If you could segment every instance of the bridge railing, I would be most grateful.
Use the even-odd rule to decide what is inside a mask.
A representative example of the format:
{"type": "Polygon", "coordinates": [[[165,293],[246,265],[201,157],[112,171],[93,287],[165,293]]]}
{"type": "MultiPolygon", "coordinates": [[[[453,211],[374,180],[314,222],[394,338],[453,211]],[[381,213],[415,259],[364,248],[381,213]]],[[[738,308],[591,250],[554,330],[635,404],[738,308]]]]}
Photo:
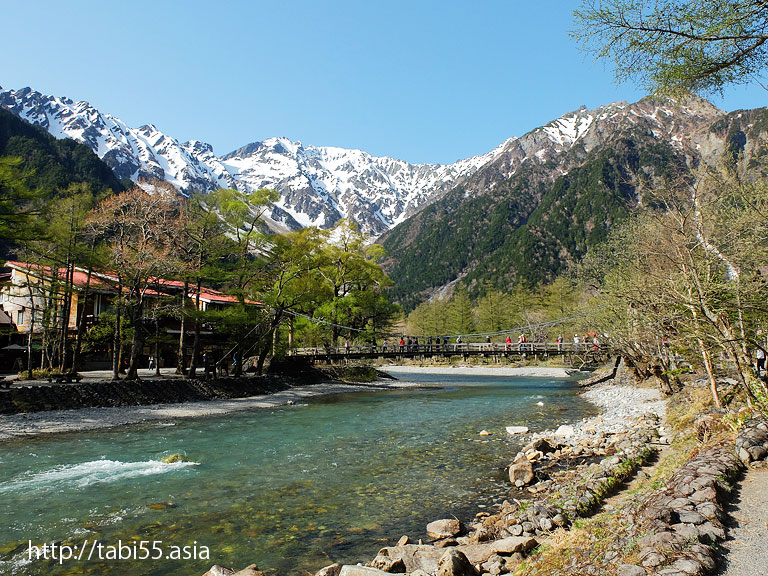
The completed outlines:
{"type": "Polygon", "coordinates": [[[596,352],[604,349],[591,343],[585,344],[547,342],[507,343],[480,343],[462,343],[403,345],[396,344],[364,345],[333,347],[327,346],[294,348],[289,350],[290,356],[362,355],[395,354],[412,355],[479,353],[503,354],[538,353],[573,353],[596,352]]]}

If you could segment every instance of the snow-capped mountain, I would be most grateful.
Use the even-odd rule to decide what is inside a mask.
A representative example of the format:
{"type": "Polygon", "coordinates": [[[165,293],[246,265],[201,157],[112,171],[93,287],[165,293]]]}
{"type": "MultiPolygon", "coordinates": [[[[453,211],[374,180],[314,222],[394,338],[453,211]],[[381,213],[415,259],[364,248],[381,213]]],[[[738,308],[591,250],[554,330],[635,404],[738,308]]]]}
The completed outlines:
{"type": "Polygon", "coordinates": [[[209,191],[219,187],[236,188],[246,192],[267,186],[276,189],[282,194],[271,213],[272,224],[277,228],[296,228],[300,226],[329,227],[342,217],[354,219],[367,233],[379,234],[405,218],[490,160],[501,151],[503,145],[486,154],[447,165],[431,164],[414,164],[388,157],[375,157],[363,151],[329,147],[306,146],[285,138],[273,138],[250,144],[219,158],[209,144],[196,140],[181,142],[150,125],[132,128],[116,117],[98,110],[86,102],[46,95],[31,89],[7,90],[0,89],[0,105],[33,124],[39,125],[58,138],[72,138],[88,145],[113,169],[118,177],[137,181],[157,179],[167,181],[184,192],[209,191]]]}
{"type": "Polygon", "coordinates": [[[532,286],[550,281],[579,262],[585,254],[605,239],[613,227],[636,210],[642,210],[663,186],[697,178],[701,166],[721,167],[724,160],[744,178],[766,178],[765,151],[768,147],[768,109],[727,113],[693,96],[683,103],[646,98],[634,103],[619,102],[589,110],[583,107],[509,142],[498,153],[446,194],[378,238],[387,251],[386,271],[394,281],[393,297],[408,309],[434,294],[444,294],[459,281],[478,294],[482,285],[509,286],[522,281],[532,286]]]}
{"type": "MultiPolygon", "coordinates": [[[[495,155],[464,180],[463,185],[469,195],[481,194],[515,175],[525,163],[532,162],[541,165],[552,165],[548,180],[553,181],[559,176],[567,173],[575,166],[592,150],[602,145],[614,135],[632,128],[650,135],[661,143],[680,151],[686,148],[708,159],[704,149],[712,146],[709,129],[714,122],[727,114],[701,98],[692,97],[684,104],[647,98],[635,103],[615,102],[589,111],[585,106],[566,114],[542,127],[537,128],[520,137],[508,140],[495,155]]],[[[711,160],[716,162],[723,147],[720,141],[718,150],[711,160]]]]}
{"type": "MultiPolygon", "coordinates": [[[[361,150],[310,146],[284,138],[273,138],[250,144],[223,156],[217,156],[210,145],[197,140],[182,142],[163,133],[151,124],[132,129],[117,117],[99,111],[86,102],[46,95],[28,88],[7,91],[0,88],[0,105],[30,122],[44,128],[58,138],[69,137],[86,144],[113,169],[118,177],[137,181],[157,179],[167,181],[185,193],[226,187],[249,191],[264,187],[277,189],[282,195],[269,215],[275,229],[294,229],[301,226],[330,227],[343,216],[356,221],[364,232],[377,235],[398,224],[460,183],[466,183],[469,191],[479,192],[478,187],[493,187],[495,179],[511,177],[524,162],[547,163],[579,143],[588,149],[613,118],[626,113],[627,103],[617,103],[590,111],[582,108],[518,138],[510,138],[488,153],[451,164],[414,164],[388,157],[375,157],[361,150]],[[479,173],[492,174],[492,179],[468,178],[479,173]]],[[[667,139],[681,138],[671,128],[665,115],[675,116],[669,110],[658,109],[646,111],[638,104],[631,106],[639,121],[655,118],[660,136],[667,139]]]]}

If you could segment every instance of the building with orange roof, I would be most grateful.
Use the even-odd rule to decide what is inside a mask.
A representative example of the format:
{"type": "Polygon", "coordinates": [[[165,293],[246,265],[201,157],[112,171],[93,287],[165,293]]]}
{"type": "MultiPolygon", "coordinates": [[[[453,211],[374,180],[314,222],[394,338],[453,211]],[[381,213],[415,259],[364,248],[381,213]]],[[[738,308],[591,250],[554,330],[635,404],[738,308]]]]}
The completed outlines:
{"type": "MultiPolygon", "coordinates": [[[[80,320],[85,313],[85,327],[90,328],[102,313],[113,307],[118,291],[119,282],[117,274],[76,267],[70,271],[72,287],[70,311],[67,318],[63,319],[64,297],[68,291],[67,269],[8,260],[5,264],[6,272],[0,274],[0,309],[9,319],[16,332],[21,335],[38,334],[43,331],[43,317],[50,324],[52,311],[56,326],[63,327],[65,319],[68,333],[73,336],[77,334],[80,320]]],[[[208,288],[201,288],[198,299],[195,288],[187,286],[186,297],[192,308],[197,301],[200,310],[220,310],[240,302],[236,297],[208,288]]],[[[144,295],[151,299],[166,300],[173,298],[178,300],[184,292],[185,282],[154,277],[150,282],[152,286],[144,295]]],[[[164,315],[159,323],[159,329],[168,336],[179,335],[181,331],[181,322],[170,315],[164,315]]],[[[174,347],[169,345],[166,355],[167,359],[176,354],[174,347]]],[[[215,333],[207,328],[203,334],[215,341],[215,333]]],[[[190,323],[185,329],[186,334],[192,335],[194,325],[190,323]]],[[[246,300],[246,304],[260,306],[264,304],[251,300],[246,300]]]]}

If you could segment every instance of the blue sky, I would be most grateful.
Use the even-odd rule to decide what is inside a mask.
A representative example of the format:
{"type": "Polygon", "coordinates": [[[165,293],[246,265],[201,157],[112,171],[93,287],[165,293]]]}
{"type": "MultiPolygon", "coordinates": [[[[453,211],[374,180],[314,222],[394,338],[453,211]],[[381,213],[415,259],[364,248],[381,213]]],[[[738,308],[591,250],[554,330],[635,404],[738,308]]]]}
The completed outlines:
{"type": "MultiPolygon", "coordinates": [[[[211,143],[219,156],[250,142],[281,135],[309,144],[363,149],[375,155],[387,155],[413,162],[448,162],[486,152],[508,137],[520,135],[582,105],[591,108],[617,100],[636,101],[645,94],[636,85],[614,85],[612,71],[581,52],[568,35],[577,1],[561,0],[461,2],[449,1],[236,1],[224,2],[136,0],[125,2],[71,0],[67,2],[39,0],[33,3],[7,2],[2,7],[0,86],[7,89],[28,86],[43,92],[86,101],[134,126],[150,123],[181,141],[195,138],[211,143]]],[[[727,110],[768,105],[768,92],[754,85],[734,88],[712,102],[727,110]]]]}

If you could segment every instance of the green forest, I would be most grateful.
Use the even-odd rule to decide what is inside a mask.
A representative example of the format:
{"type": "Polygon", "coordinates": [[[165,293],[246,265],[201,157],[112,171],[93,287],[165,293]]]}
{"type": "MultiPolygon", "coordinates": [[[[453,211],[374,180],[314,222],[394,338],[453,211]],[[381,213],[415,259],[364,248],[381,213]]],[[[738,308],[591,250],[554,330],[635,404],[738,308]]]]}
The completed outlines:
{"type": "Polygon", "coordinates": [[[87,147],[70,140],[57,141],[40,128],[33,127],[4,110],[0,113],[0,229],[6,258],[22,262],[30,275],[47,270],[49,280],[36,286],[46,304],[28,311],[35,331],[29,334],[27,368],[30,376],[34,367],[75,373],[90,350],[109,348],[112,353],[115,377],[127,363],[127,378],[136,378],[143,350],[158,345],[157,317],[171,317],[181,322],[182,334],[192,333],[187,342],[181,337],[178,350],[192,349],[191,354],[179,354],[179,371],[195,378],[201,359],[201,332],[215,328],[220,344],[230,349],[232,357],[251,355],[257,358],[260,371],[267,356],[284,351],[289,344],[314,345],[346,338],[367,341],[396,321],[400,309],[389,301],[388,290],[392,283],[378,265],[384,249],[367,243],[355,224],[342,220],[331,230],[306,229],[279,236],[265,234],[262,219],[263,211],[277,199],[275,191],[265,189],[246,194],[233,190],[220,190],[186,198],[164,183],[154,183],[152,193],[120,181],[87,147]],[[74,338],[67,334],[73,293],[78,292],[80,306],[95,294],[98,274],[107,271],[115,276],[121,298],[115,298],[93,326],[79,325],[74,338]],[[203,311],[199,296],[206,288],[218,291],[230,299],[231,305],[203,311]],[[182,294],[196,294],[195,301],[162,295],[162,283],[184,284],[182,294]],[[85,289],[73,283],[75,269],[88,275],[85,289]]]}
{"type": "MultiPolygon", "coordinates": [[[[767,347],[768,188],[764,182],[768,110],[729,113],[709,128],[709,134],[726,142],[722,157],[704,162],[682,144],[671,145],[631,122],[589,149],[581,143],[565,152],[561,164],[528,162],[507,178],[488,179],[480,191],[461,184],[372,244],[345,219],[329,230],[305,229],[282,235],[266,234],[261,217],[279,194],[266,188],[248,194],[229,189],[184,198],[168,185],[154,183],[152,193],[118,179],[90,150],[70,140],[59,141],[7,112],[0,110],[0,235],[4,254],[33,266],[66,271],[50,288],[54,314],[40,310],[42,365],[72,371],[89,348],[111,347],[117,377],[120,356],[128,357],[128,378],[135,378],[141,350],[157,341],[157,316],[171,315],[194,332],[191,357],[179,354],[179,371],[195,377],[203,330],[213,327],[235,351],[255,355],[259,371],[267,358],[294,346],[336,345],[346,340],[365,344],[388,336],[473,335],[519,330],[535,340],[594,331],[642,377],[654,376],[671,392],[683,367],[694,363],[708,374],[714,404],[721,405],[716,376],[719,365],[733,366],[747,403],[766,407],[768,391],[753,366],[755,349],[767,347]],[[75,267],[90,275],[104,269],[116,275],[120,294],[96,325],[68,340],[66,323],[75,267]],[[197,294],[196,302],[157,298],[158,278],[183,285],[183,293],[197,294]],[[202,289],[221,291],[233,305],[207,311],[198,306],[202,289]]],[[[762,41],[734,53],[720,42],[762,36],[731,14],[746,8],[737,3],[722,14],[687,7],[670,21],[675,26],[709,27],[713,35],[694,39],[674,28],[651,37],[637,19],[668,16],[617,0],[609,11],[587,4],[576,12],[576,38],[599,57],[614,60],[619,80],[640,79],[655,99],[673,94],[680,102],[731,83],[747,82],[766,59],[762,41]]]]}
{"type": "Polygon", "coordinates": [[[642,375],[659,375],[669,388],[675,384],[676,357],[699,358],[710,374],[713,396],[720,402],[714,374],[716,363],[725,359],[739,367],[743,390],[751,402],[765,402],[765,386],[751,370],[753,350],[765,345],[766,284],[765,187],[744,158],[736,129],[721,168],[691,170],[670,148],[629,133],[620,134],[607,146],[590,153],[586,161],[549,185],[533,166],[485,194],[465,199],[459,188],[412,219],[421,228],[418,242],[404,246],[394,267],[386,249],[397,244],[407,227],[396,228],[382,244],[370,244],[353,223],[343,220],[330,230],[304,229],[284,235],[266,234],[261,215],[279,195],[267,189],[247,194],[228,189],[184,198],[168,185],[155,184],[152,194],[118,181],[93,153],[73,141],[59,141],[7,114],[2,114],[0,177],[0,227],[7,256],[39,268],[116,272],[122,296],[92,325],[67,338],[68,295],[76,289],[68,273],[48,287],[56,313],[38,310],[40,358],[32,359],[30,337],[27,371],[36,366],[75,371],[91,349],[111,349],[115,375],[125,361],[128,378],[136,378],[142,350],[160,344],[156,320],[161,314],[175,318],[193,335],[180,344],[178,370],[194,378],[199,368],[202,330],[213,327],[234,354],[252,355],[260,371],[268,357],[282,354],[290,347],[368,343],[402,335],[457,337],[518,330],[537,342],[595,331],[642,375]],[[183,299],[149,297],[158,278],[184,284],[184,294],[213,289],[231,297],[233,305],[208,311],[183,299]],[[446,283],[459,276],[450,289],[429,299],[418,282],[446,283]],[[672,345],[675,355],[662,355],[663,342],[672,345]],[[393,281],[381,267],[388,262],[393,281]]]}

